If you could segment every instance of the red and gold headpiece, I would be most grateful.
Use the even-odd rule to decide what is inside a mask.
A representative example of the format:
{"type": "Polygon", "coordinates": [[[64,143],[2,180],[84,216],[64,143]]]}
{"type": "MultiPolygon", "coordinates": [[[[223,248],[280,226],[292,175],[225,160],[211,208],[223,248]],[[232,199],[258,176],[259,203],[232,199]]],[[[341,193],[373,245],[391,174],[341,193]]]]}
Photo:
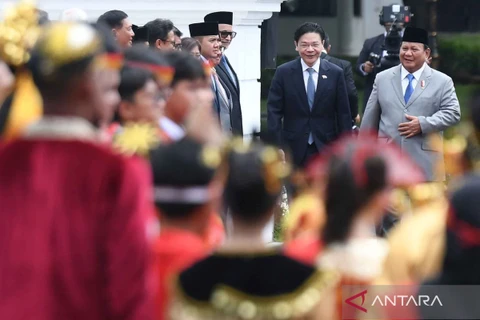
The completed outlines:
{"type": "Polygon", "coordinates": [[[175,71],[174,67],[157,65],[143,62],[135,61],[129,61],[125,64],[131,67],[133,67],[142,68],[151,71],[162,84],[166,86],[170,86],[174,76],[175,71]]]}

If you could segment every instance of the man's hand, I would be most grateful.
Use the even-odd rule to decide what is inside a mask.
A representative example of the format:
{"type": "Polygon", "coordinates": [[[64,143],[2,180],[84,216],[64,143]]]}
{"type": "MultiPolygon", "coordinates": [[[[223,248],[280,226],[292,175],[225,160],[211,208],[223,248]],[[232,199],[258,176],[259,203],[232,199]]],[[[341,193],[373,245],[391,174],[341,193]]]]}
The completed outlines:
{"type": "Polygon", "coordinates": [[[409,138],[421,133],[421,127],[419,122],[418,117],[407,115],[406,116],[407,120],[409,120],[409,122],[400,123],[398,127],[398,131],[399,131],[401,136],[405,136],[405,138],[409,138]]]}
{"type": "Polygon", "coordinates": [[[357,116],[355,118],[355,124],[358,124],[356,125],[360,124],[360,121],[361,119],[359,114],[357,114],[357,116]]]}
{"type": "Polygon", "coordinates": [[[374,66],[370,61],[366,61],[363,65],[363,71],[367,73],[369,73],[373,72],[374,66]]]}

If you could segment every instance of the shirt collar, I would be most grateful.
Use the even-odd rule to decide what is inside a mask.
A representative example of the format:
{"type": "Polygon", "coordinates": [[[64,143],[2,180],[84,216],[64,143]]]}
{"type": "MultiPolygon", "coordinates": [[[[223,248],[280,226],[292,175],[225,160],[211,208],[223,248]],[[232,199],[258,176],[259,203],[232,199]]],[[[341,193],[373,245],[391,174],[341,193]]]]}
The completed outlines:
{"type": "MultiPolygon", "coordinates": [[[[418,81],[420,78],[425,68],[426,64],[426,62],[425,62],[420,69],[419,69],[413,73],[414,78],[418,81]]],[[[402,64],[401,69],[401,78],[402,80],[406,78],[409,73],[404,67],[402,64]]]]}
{"type": "Polygon", "coordinates": [[[91,123],[84,119],[79,117],[50,116],[46,116],[29,126],[24,133],[24,137],[29,138],[59,139],[66,140],[86,140],[93,141],[98,140],[99,136],[97,130],[91,123]]]}
{"type": "MultiPolygon", "coordinates": [[[[317,73],[319,73],[320,60],[320,56],[312,67],[315,71],[317,73]]],[[[301,60],[302,70],[304,72],[309,68],[311,68],[302,60],[304,59],[299,59],[301,60]]]]}
{"type": "Polygon", "coordinates": [[[173,121],[164,115],[160,120],[159,122],[161,127],[164,131],[172,140],[177,141],[181,139],[185,136],[185,132],[183,128],[173,121]]]}

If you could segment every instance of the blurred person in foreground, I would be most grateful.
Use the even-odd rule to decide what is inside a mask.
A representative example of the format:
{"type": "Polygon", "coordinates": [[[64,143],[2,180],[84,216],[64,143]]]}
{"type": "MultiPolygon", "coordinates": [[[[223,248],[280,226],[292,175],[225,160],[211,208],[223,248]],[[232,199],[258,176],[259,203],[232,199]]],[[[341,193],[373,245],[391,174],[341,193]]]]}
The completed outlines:
{"type": "Polygon", "coordinates": [[[198,142],[193,137],[186,137],[179,141],[158,147],[151,152],[150,159],[154,180],[154,201],[159,214],[161,227],[160,234],[155,246],[156,266],[159,277],[159,291],[156,298],[156,308],[159,319],[164,319],[170,297],[170,288],[175,275],[210,253],[213,248],[205,241],[211,232],[210,217],[221,197],[223,188],[222,181],[215,176],[221,160],[220,149],[198,142]]]}
{"type": "Polygon", "coordinates": [[[175,70],[171,85],[171,94],[167,100],[165,108],[165,112],[159,123],[162,130],[164,131],[171,141],[177,141],[184,137],[186,133],[184,125],[187,116],[192,108],[201,106],[210,110],[213,102],[213,97],[208,80],[210,73],[210,68],[200,61],[189,54],[184,52],[175,51],[168,54],[167,58],[169,62],[175,70]]]}
{"type": "Polygon", "coordinates": [[[122,134],[125,126],[130,127],[134,124],[148,124],[156,133],[161,141],[169,141],[168,136],[159,128],[159,122],[164,113],[165,105],[170,93],[170,86],[174,71],[164,55],[162,55],[150,48],[137,44],[125,51],[125,62],[120,73],[120,83],[118,89],[121,100],[116,110],[114,122],[109,125],[108,133],[111,139],[116,143],[118,136],[122,134]]]}
{"type": "Polygon", "coordinates": [[[0,305],[1,316],[10,319],[63,319],[67,318],[98,319],[152,319],[152,284],[148,271],[151,243],[147,235],[148,218],[153,209],[146,200],[150,192],[147,168],[140,163],[117,155],[98,143],[98,126],[112,118],[113,109],[104,107],[109,99],[118,104],[118,93],[111,95],[118,87],[118,69],[114,74],[101,36],[90,25],[71,23],[52,23],[42,34],[32,52],[29,67],[43,100],[43,117],[28,128],[22,138],[0,147],[0,176],[2,181],[0,193],[3,220],[0,245],[3,257],[0,263],[0,272],[3,280],[0,284],[1,301],[9,301],[0,305]],[[25,301],[30,304],[25,309],[25,301]]]}
{"type": "Polygon", "coordinates": [[[271,218],[282,188],[282,181],[288,174],[288,166],[280,158],[277,148],[260,144],[245,145],[240,140],[234,140],[228,152],[222,169],[226,170],[226,182],[224,197],[231,212],[234,228],[223,246],[210,256],[201,260],[180,274],[174,288],[175,294],[170,312],[171,319],[327,319],[332,319],[334,295],[332,291],[338,280],[336,273],[315,269],[287,257],[279,249],[265,246],[261,232],[271,218]]]}
{"type": "MultiPolygon", "coordinates": [[[[419,185],[408,190],[408,195],[412,204],[412,215],[405,218],[394,228],[388,238],[391,249],[384,264],[384,271],[377,281],[380,284],[393,284],[418,283],[438,276],[442,269],[442,263],[446,248],[445,230],[447,225],[448,201],[453,191],[464,184],[464,178],[478,173],[480,161],[480,142],[479,138],[480,126],[480,95],[478,91],[472,98],[470,108],[470,124],[461,126],[454,131],[452,136],[443,142],[445,158],[445,169],[451,176],[448,191],[442,183],[431,183],[419,185]],[[415,242],[415,246],[410,245],[415,242]]],[[[437,145],[442,142],[437,140],[437,145]]],[[[439,166],[443,168],[443,163],[439,166]]]]}
{"type": "MultiPolygon", "coordinates": [[[[374,134],[359,139],[349,136],[343,138],[330,146],[316,161],[317,177],[325,180],[322,199],[325,208],[326,220],[323,229],[319,231],[323,249],[318,254],[316,263],[319,268],[332,269],[341,273],[342,281],[338,287],[339,297],[342,285],[366,285],[372,283],[381,272],[384,260],[388,250],[388,243],[383,239],[377,238],[375,234],[375,226],[381,219],[390,201],[392,187],[413,185],[421,181],[423,177],[421,170],[406,156],[402,154],[400,149],[393,145],[383,146],[376,141],[374,134]]],[[[342,302],[339,298],[337,302],[337,308],[340,313],[342,302]]]]}
{"type": "MultiPolygon", "coordinates": [[[[432,291],[430,285],[441,286],[478,286],[480,282],[480,276],[478,272],[480,268],[480,214],[478,209],[480,205],[480,176],[477,172],[466,177],[461,185],[451,196],[446,222],[446,228],[443,232],[446,240],[445,247],[445,255],[443,260],[441,272],[433,279],[429,279],[420,287],[419,294],[427,294],[432,291]]],[[[442,294],[442,299],[449,302],[444,306],[437,306],[433,308],[421,307],[420,312],[422,319],[456,318],[460,315],[466,319],[478,318],[480,311],[480,307],[478,303],[478,295],[474,295],[469,292],[457,292],[454,287],[448,290],[448,296],[442,294]]]]}

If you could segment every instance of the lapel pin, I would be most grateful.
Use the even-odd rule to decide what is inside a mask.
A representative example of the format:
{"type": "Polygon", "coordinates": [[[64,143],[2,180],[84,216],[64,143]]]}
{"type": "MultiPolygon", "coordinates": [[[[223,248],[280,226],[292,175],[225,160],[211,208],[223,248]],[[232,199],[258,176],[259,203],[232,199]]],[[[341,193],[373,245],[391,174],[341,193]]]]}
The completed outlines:
{"type": "Polygon", "coordinates": [[[327,76],[326,75],[322,75],[323,80],[324,79],[327,79],[327,76]]]}
{"type": "Polygon", "coordinates": [[[425,80],[422,80],[421,83],[421,88],[424,89],[425,87],[425,80]]]}

